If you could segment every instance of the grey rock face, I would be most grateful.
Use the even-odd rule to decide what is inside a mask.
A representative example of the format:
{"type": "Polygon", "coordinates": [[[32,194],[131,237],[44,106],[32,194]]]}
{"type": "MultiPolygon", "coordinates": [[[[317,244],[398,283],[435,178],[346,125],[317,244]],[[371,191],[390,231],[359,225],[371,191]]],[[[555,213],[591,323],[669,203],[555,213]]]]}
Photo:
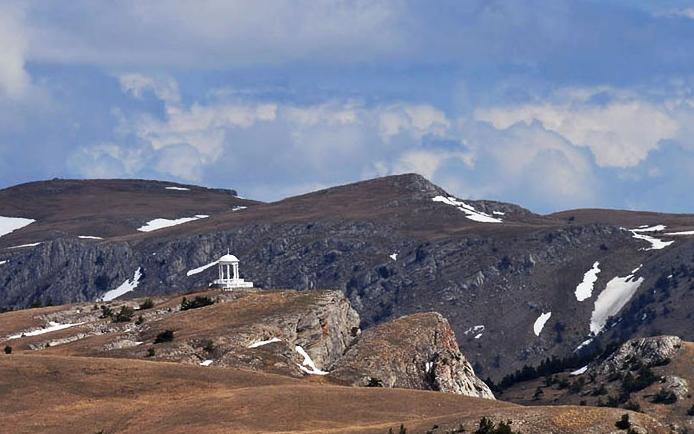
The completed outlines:
{"type": "Polygon", "coordinates": [[[688,382],[683,378],[676,376],[667,375],[664,379],[661,389],[662,392],[668,395],[674,396],[679,400],[683,400],[688,396],[689,392],[688,382]]]}
{"type": "Polygon", "coordinates": [[[623,344],[611,355],[603,362],[589,369],[599,374],[607,375],[628,369],[633,364],[638,363],[646,367],[651,367],[661,365],[666,363],[678,353],[682,346],[682,340],[676,336],[654,336],[656,337],[639,338],[631,339],[623,344]]]}
{"type": "Polygon", "coordinates": [[[361,386],[376,385],[391,387],[437,390],[445,392],[491,399],[495,398],[485,383],[476,377],[471,365],[459,350],[454,333],[447,320],[437,313],[423,313],[406,316],[366,330],[338,361],[332,365],[330,376],[348,384],[361,386]]]}

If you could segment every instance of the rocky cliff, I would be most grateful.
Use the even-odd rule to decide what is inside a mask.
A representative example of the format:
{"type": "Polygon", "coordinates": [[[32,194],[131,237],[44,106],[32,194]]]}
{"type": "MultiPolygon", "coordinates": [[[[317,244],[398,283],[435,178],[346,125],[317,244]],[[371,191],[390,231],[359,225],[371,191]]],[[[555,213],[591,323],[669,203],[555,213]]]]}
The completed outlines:
{"type": "Polygon", "coordinates": [[[422,313],[402,317],[371,328],[365,331],[338,361],[332,365],[330,376],[344,383],[361,386],[379,386],[433,390],[491,399],[495,398],[485,383],[476,377],[472,367],[458,347],[454,333],[446,319],[437,313],[422,313]]]}
{"type": "Polygon", "coordinates": [[[631,339],[623,344],[605,360],[590,366],[588,371],[600,375],[610,375],[631,370],[637,369],[641,367],[654,367],[668,364],[682,349],[682,339],[676,336],[656,336],[652,337],[640,338],[631,339]]]}
{"type": "Polygon", "coordinates": [[[470,365],[458,349],[454,333],[445,319],[437,313],[418,314],[398,319],[369,330],[360,337],[359,316],[340,291],[306,291],[248,290],[229,292],[210,291],[182,296],[155,299],[151,307],[140,303],[144,300],[120,301],[90,305],[75,305],[11,312],[0,315],[0,344],[9,344],[17,351],[140,359],[241,368],[296,377],[316,375],[356,385],[369,385],[365,378],[382,378],[385,386],[438,391],[494,399],[486,385],[476,377],[470,365]],[[183,309],[192,300],[202,301],[201,307],[183,309]],[[127,318],[115,319],[123,309],[133,309],[127,318]],[[158,342],[164,331],[173,332],[169,340],[158,342]]]}

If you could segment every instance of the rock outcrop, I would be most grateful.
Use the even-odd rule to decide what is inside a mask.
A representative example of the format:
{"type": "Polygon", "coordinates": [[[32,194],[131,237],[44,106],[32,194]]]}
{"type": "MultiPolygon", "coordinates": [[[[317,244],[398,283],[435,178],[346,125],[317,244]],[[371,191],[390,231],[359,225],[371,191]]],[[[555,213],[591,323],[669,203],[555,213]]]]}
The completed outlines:
{"type": "Polygon", "coordinates": [[[608,375],[623,371],[637,365],[647,367],[651,367],[661,365],[669,362],[680,350],[682,346],[682,339],[676,336],[653,336],[655,337],[637,338],[629,340],[620,346],[615,352],[602,362],[588,369],[597,374],[608,375]]]}
{"type": "Polygon", "coordinates": [[[366,386],[377,386],[431,390],[494,399],[493,394],[485,383],[475,376],[473,368],[460,351],[454,333],[447,320],[439,314],[434,312],[409,315],[366,330],[337,362],[331,368],[330,376],[337,380],[351,385],[366,386]]]}

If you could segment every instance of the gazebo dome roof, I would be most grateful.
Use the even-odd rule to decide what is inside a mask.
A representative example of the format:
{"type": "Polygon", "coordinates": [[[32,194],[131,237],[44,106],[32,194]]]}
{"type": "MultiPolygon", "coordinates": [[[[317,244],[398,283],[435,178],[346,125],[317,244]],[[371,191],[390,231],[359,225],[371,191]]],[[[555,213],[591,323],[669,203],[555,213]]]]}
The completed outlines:
{"type": "Polygon", "coordinates": [[[229,254],[227,254],[223,256],[217,261],[220,263],[238,263],[239,261],[237,257],[233,255],[229,254]]]}

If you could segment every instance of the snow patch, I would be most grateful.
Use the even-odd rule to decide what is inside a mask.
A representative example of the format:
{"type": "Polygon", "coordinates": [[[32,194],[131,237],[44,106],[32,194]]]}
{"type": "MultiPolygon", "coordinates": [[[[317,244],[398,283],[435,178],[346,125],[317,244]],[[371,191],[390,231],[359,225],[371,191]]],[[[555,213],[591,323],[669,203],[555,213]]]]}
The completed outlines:
{"type": "Polygon", "coordinates": [[[3,265],[7,263],[9,261],[5,260],[1,260],[0,263],[0,265],[3,265]]]}
{"type": "Polygon", "coordinates": [[[600,271],[598,260],[593,265],[591,269],[587,271],[584,275],[583,281],[578,285],[575,291],[575,295],[578,302],[583,301],[591,297],[595,282],[597,281],[598,275],[600,271]]]}
{"type": "Polygon", "coordinates": [[[304,359],[302,365],[297,365],[302,371],[308,374],[317,375],[327,375],[328,372],[318,369],[313,361],[309,355],[305,351],[301,346],[297,345],[295,349],[304,359]]]}
{"type": "Polygon", "coordinates": [[[631,229],[632,232],[660,232],[666,229],[667,226],[661,224],[661,225],[650,226],[646,225],[642,225],[635,229],[631,229]]]}
{"type": "Polygon", "coordinates": [[[73,323],[62,324],[55,322],[50,321],[48,325],[40,329],[27,332],[23,332],[18,334],[9,336],[7,340],[17,339],[23,337],[27,337],[40,335],[69,328],[80,325],[85,324],[85,322],[73,323]]]}
{"type": "Polygon", "coordinates": [[[12,217],[6,217],[0,216],[0,237],[8,234],[12,232],[20,229],[36,221],[32,219],[12,217]]]}
{"type": "Polygon", "coordinates": [[[145,232],[149,232],[165,228],[174,226],[193,221],[209,217],[208,215],[196,215],[193,217],[188,217],[176,219],[171,219],[159,218],[148,221],[146,224],[137,229],[138,231],[145,232]]]}
{"type": "Polygon", "coordinates": [[[218,260],[213,262],[194,269],[187,271],[186,275],[189,277],[193,275],[198,274],[204,271],[209,268],[214,266],[218,264],[218,260]]]}
{"type": "Polygon", "coordinates": [[[469,328],[463,332],[466,336],[467,335],[471,333],[476,333],[484,330],[486,326],[482,325],[477,325],[469,328]]]}
{"type": "Polygon", "coordinates": [[[129,292],[134,291],[139,284],[139,281],[142,276],[142,270],[140,266],[135,272],[133,278],[125,281],[118,287],[105,293],[98,301],[111,301],[129,292]]]}
{"type": "Polygon", "coordinates": [[[582,374],[586,372],[588,368],[588,365],[586,365],[576,370],[571,372],[569,375],[573,376],[577,376],[582,374]]]}
{"type": "Polygon", "coordinates": [[[81,235],[77,237],[80,239],[84,239],[99,240],[103,240],[103,238],[101,237],[95,236],[91,236],[81,235]]]}
{"type": "Polygon", "coordinates": [[[426,362],[425,365],[425,372],[428,373],[430,372],[433,366],[433,362],[426,362]]]}
{"type": "Polygon", "coordinates": [[[432,199],[435,202],[441,202],[455,207],[465,213],[465,217],[476,222],[489,223],[502,223],[501,219],[493,217],[483,212],[477,210],[473,207],[451,196],[447,197],[441,196],[437,196],[432,199]]]}
{"type": "Polygon", "coordinates": [[[189,191],[190,189],[188,188],[172,186],[168,186],[170,187],[165,187],[166,190],[185,191],[189,191]]]}
{"type": "Polygon", "coordinates": [[[589,338],[581,343],[574,351],[574,352],[578,351],[588,345],[592,343],[593,339],[594,338],[589,338]]]}
{"type": "Polygon", "coordinates": [[[32,243],[14,246],[8,247],[8,249],[16,249],[30,247],[35,247],[43,243],[41,242],[34,242],[36,243],[32,243]]]}
{"type": "Polygon", "coordinates": [[[467,335],[471,333],[476,333],[485,329],[485,326],[483,325],[477,325],[469,328],[463,332],[466,336],[467,335]]]}
{"type": "Polygon", "coordinates": [[[248,348],[255,348],[270,344],[276,342],[281,342],[281,339],[277,338],[278,337],[274,337],[272,338],[267,340],[263,340],[254,342],[249,345],[248,344],[248,348]]]}
{"type": "Polygon", "coordinates": [[[550,318],[551,316],[551,312],[546,312],[548,313],[543,313],[538,317],[534,323],[533,328],[533,330],[536,336],[539,336],[546,323],[550,318]]]}
{"type": "Polygon", "coordinates": [[[232,211],[238,211],[243,210],[247,208],[246,206],[234,206],[232,209],[232,211]]]}
{"type": "Polygon", "coordinates": [[[480,339],[482,337],[483,333],[480,333],[476,335],[475,334],[474,339],[480,339]]]}
{"type": "Polygon", "coordinates": [[[638,239],[649,242],[652,247],[643,249],[647,251],[650,250],[659,250],[669,246],[675,242],[673,241],[664,241],[654,237],[648,235],[642,234],[645,232],[659,232],[663,231],[667,227],[664,225],[658,225],[654,226],[646,227],[641,227],[629,230],[632,234],[633,238],[638,239]]]}
{"type": "Polygon", "coordinates": [[[392,253],[394,254],[390,254],[389,256],[393,261],[397,261],[397,259],[398,253],[392,253]]]}
{"type": "Polygon", "coordinates": [[[591,316],[590,326],[590,330],[595,336],[602,331],[606,323],[608,318],[618,313],[628,302],[635,293],[644,280],[644,277],[635,278],[635,274],[642,267],[640,266],[635,269],[626,277],[615,277],[607,283],[606,287],[600,294],[596,300],[594,309],[591,316]]]}
{"type": "Polygon", "coordinates": [[[684,235],[694,235],[694,231],[681,231],[679,232],[673,232],[665,233],[665,235],[671,235],[675,236],[684,235]]]}
{"type": "Polygon", "coordinates": [[[200,363],[201,366],[210,366],[213,362],[213,360],[209,359],[208,359],[201,362],[200,363]]]}

